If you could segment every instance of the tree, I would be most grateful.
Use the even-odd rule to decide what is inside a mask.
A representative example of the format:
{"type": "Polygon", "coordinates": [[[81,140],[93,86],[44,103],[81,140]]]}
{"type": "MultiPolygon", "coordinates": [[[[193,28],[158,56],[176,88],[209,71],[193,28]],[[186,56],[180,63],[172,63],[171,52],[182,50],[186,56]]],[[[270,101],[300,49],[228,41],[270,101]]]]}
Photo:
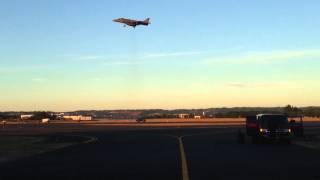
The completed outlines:
{"type": "Polygon", "coordinates": [[[290,106],[292,105],[288,105],[284,107],[283,112],[289,116],[297,116],[302,115],[302,109],[301,111],[298,107],[290,106]]]}

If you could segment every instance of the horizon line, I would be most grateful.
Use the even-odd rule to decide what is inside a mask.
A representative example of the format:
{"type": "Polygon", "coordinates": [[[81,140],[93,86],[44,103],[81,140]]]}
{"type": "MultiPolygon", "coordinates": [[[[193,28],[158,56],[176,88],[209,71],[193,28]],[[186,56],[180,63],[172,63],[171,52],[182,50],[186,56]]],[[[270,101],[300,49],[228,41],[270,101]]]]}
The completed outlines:
{"type": "MultiPolygon", "coordinates": [[[[87,111],[135,111],[154,110],[164,110],[168,111],[181,110],[192,110],[219,109],[225,108],[229,109],[242,108],[283,108],[287,106],[287,105],[283,106],[232,106],[234,107],[228,106],[211,107],[207,108],[176,108],[172,109],[160,108],[140,108],[136,109],[132,108],[128,108],[110,109],[89,109],[71,110],[64,111],[46,110],[16,110],[0,111],[0,113],[7,112],[68,112],[87,111]]],[[[316,108],[320,108],[320,105],[316,105],[300,106],[295,106],[291,105],[292,107],[303,108],[310,108],[314,107],[316,108]]]]}

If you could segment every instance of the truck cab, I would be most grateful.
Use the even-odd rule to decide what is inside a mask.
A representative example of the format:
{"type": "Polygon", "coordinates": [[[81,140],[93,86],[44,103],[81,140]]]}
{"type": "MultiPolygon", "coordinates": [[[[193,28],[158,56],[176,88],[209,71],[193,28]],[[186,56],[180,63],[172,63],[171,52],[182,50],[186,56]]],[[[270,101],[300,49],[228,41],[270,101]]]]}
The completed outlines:
{"type": "Polygon", "coordinates": [[[246,127],[247,135],[252,137],[252,141],[255,143],[265,140],[281,141],[289,143],[291,142],[291,131],[287,116],[279,114],[257,114],[259,115],[247,117],[246,123],[246,127]]]}

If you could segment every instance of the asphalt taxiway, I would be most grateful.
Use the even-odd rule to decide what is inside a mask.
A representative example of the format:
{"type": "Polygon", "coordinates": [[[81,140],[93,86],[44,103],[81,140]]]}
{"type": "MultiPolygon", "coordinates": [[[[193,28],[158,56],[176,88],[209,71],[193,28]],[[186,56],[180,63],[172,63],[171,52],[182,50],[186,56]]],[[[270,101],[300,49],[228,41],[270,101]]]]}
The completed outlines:
{"type": "Polygon", "coordinates": [[[255,145],[250,143],[238,144],[236,137],[237,127],[199,127],[195,128],[189,127],[152,128],[129,128],[120,130],[114,129],[108,129],[104,130],[63,133],[65,135],[79,135],[97,138],[94,142],[85,143],[31,157],[0,165],[1,171],[0,175],[1,179],[29,178],[38,179],[109,179],[120,180],[124,179],[151,180],[192,180],[225,179],[289,179],[320,179],[320,150],[306,147],[297,144],[287,145],[275,143],[255,145]]]}

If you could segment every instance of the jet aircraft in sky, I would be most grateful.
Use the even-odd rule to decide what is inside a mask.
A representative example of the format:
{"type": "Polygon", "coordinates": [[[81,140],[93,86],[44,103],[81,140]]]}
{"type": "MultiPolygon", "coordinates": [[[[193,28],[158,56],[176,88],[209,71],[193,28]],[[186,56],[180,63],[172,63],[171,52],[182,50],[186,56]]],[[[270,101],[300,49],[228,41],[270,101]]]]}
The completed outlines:
{"type": "Polygon", "coordinates": [[[147,26],[152,23],[150,23],[150,18],[148,18],[143,21],[129,19],[123,18],[117,18],[119,19],[115,19],[112,21],[124,24],[124,28],[126,26],[132,26],[134,28],[139,25],[143,25],[147,26]]]}

